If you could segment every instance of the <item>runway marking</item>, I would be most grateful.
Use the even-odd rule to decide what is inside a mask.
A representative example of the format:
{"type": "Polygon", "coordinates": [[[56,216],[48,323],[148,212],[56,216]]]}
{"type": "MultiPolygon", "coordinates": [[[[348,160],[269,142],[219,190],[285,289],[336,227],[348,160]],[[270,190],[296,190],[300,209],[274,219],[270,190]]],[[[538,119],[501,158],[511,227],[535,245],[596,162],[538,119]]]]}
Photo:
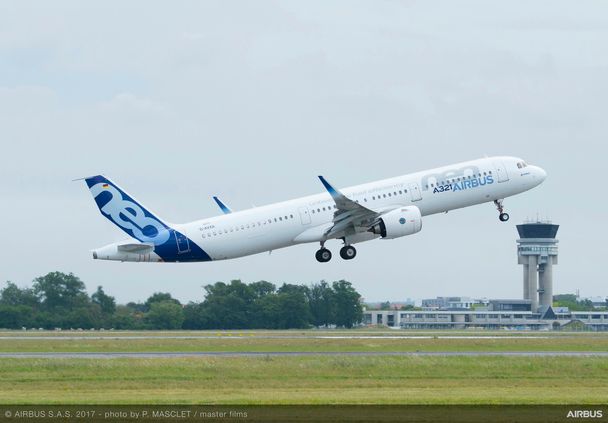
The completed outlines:
{"type": "Polygon", "coordinates": [[[343,352],[322,352],[300,351],[287,352],[271,351],[269,352],[64,352],[22,352],[0,353],[0,358],[35,358],[50,359],[54,358],[67,359],[75,359],[79,358],[90,359],[135,358],[178,358],[201,357],[246,357],[269,356],[424,356],[453,357],[464,356],[469,357],[492,356],[537,357],[608,357],[608,351],[593,351],[589,352],[569,351],[562,351],[558,352],[548,351],[524,352],[513,351],[499,352],[394,352],[387,351],[383,352],[361,352],[357,351],[343,352]]]}

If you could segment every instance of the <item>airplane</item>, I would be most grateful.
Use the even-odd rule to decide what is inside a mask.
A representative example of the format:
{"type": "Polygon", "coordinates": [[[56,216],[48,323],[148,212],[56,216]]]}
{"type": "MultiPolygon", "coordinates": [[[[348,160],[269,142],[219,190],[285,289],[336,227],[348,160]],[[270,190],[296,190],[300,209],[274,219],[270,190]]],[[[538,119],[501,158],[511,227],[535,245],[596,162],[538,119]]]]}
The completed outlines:
{"type": "Polygon", "coordinates": [[[84,179],[102,215],[129,235],[130,239],[108,245],[92,251],[94,259],[127,262],[200,262],[231,259],[306,243],[317,243],[321,246],[314,255],[320,263],[330,262],[333,253],[324,246],[329,239],[342,239],[341,257],[346,260],[352,260],[357,254],[354,244],[377,239],[389,240],[419,233],[422,227],[422,217],[493,201],[498,211],[500,221],[505,222],[510,218],[503,208],[503,199],[528,191],[540,184],[546,179],[546,172],[540,167],[527,164],[524,160],[514,157],[498,156],[469,161],[341,189],[337,189],[322,176],[318,176],[326,191],[319,194],[240,211],[232,211],[219,198],[213,197],[224,214],[183,224],[174,224],[160,218],[103,175],[92,176],[84,179]]]}

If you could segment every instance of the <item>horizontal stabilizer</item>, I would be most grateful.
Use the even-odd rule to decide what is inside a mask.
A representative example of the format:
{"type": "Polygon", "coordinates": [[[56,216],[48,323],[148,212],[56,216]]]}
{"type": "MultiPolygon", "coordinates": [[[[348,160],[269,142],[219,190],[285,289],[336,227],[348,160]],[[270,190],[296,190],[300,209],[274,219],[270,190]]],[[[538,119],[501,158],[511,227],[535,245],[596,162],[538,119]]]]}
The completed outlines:
{"type": "Polygon", "coordinates": [[[152,253],[154,249],[154,245],[133,243],[131,244],[122,244],[117,246],[118,251],[129,253],[133,253],[142,255],[152,253]]]}

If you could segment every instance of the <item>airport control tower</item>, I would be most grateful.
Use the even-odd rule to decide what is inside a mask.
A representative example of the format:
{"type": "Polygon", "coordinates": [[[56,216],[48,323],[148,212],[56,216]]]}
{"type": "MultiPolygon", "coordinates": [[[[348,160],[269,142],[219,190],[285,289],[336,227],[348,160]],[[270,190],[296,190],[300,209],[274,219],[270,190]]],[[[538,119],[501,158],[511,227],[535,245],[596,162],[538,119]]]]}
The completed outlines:
{"type": "Polygon", "coordinates": [[[539,312],[544,313],[552,304],[553,293],[552,266],[558,263],[558,241],[555,237],[559,227],[549,222],[536,222],[516,225],[520,237],[517,241],[518,245],[518,264],[523,264],[523,285],[524,299],[530,299],[532,312],[539,312]]]}

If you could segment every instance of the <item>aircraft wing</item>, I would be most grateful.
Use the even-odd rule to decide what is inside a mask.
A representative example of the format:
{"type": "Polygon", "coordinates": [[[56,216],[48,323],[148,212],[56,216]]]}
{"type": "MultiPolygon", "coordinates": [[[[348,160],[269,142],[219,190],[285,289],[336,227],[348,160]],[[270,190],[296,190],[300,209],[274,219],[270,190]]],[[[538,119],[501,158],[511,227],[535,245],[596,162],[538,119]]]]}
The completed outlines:
{"type": "Polygon", "coordinates": [[[323,176],[319,176],[319,178],[328,192],[332,197],[338,209],[334,212],[333,225],[326,231],[325,236],[329,238],[344,235],[350,235],[362,232],[366,232],[369,228],[377,219],[380,213],[370,209],[350,199],[338,190],[333,187],[323,176]]]}
{"type": "Polygon", "coordinates": [[[213,198],[217,204],[224,214],[228,214],[232,213],[232,210],[221,201],[217,196],[213,196],[213,198]]]}

